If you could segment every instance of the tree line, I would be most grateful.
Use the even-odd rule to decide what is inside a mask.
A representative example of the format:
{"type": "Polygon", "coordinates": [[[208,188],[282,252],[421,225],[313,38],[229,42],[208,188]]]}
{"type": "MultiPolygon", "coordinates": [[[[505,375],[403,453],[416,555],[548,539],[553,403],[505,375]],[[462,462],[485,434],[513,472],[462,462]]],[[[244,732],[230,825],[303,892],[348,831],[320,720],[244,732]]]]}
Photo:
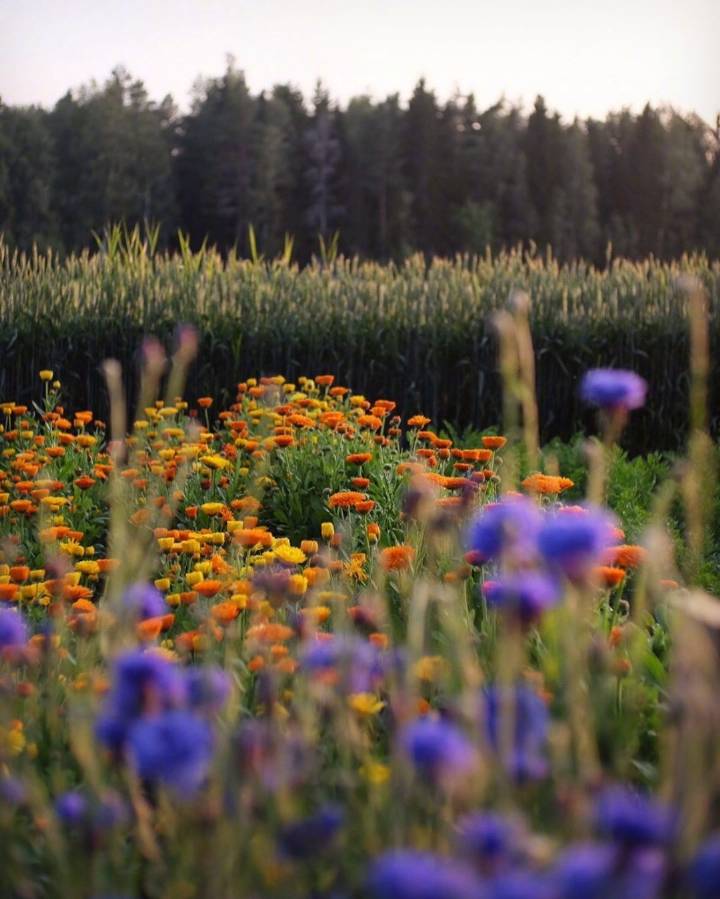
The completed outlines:
{"type": "Polygon", "coordinates": [[[443,103],[422,79],[405,105],[396,94],[379,101],[360,95],[341,108],[319,84],[310,103],[290,84],[252,95],[242,73],[230,62],[223,76],[197,81],[189,113],[181,114],[170,97],[154,102],[142,83],[118,67],[105,83],[67,92],[52,109],[0,105],[0,229],[11,246],[70,252],[89,246],[107,222],[156,223],[163,246],[173,246],[180,229],[197,248],[205,240],[223,250],[250,251],[249,240],[266,256],[277,255],[292,237],[294,258],[305,262],[322,242],[333,242],[343,252],[381,260],[398,259],[414,251],[442,255],[524,245],[549,246],[561,261],[581,257],[603,264],[610,246],[615,256],[672,258],[694,249],[720,256],[720,134],[698,117],[648,105],[638,115],[626,109],[599,119],[564,121],[538,96],[530,114],[504,100],[481,110],[472,95],[457,95],[443,103]]]}

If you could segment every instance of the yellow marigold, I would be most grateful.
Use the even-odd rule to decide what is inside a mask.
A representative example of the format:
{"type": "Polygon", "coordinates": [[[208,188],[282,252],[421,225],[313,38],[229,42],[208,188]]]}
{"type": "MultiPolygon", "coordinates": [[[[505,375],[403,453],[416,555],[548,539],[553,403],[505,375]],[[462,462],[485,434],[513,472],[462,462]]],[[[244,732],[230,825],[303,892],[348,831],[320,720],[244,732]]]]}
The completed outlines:
{"type": "Polygon", "coordinates": [[[221,514],[226,508],[225,504],[220,502],[206,502],[201,505],[200,508],[203,513],[209,516],[213,516],[221,514]]]}
{"type": "Polygon", "coordinates": [[[434,682],[448,670],[448,662],[441,656],[436,655],[434,656],[423,656],[416,662],[413,670],[416,677],[420,680],[430,682],[434,682]]]}
{"type": "Polygon", "coordinates": [[[378,699],[374,694],[367,692],[353,693],[348,698],[348,705],[357,714],[364,717],[371,717],[379,713],[385,707],[386,703],[378,699]]]}
{"type": "Polygon", "coordinates": [[[304,563],[307,558],[305,554],[300,548],[287,545],[281,545],[275,547],[274,551],[276,559],[283,563],[291,565],[296,565],[304,563]]]}

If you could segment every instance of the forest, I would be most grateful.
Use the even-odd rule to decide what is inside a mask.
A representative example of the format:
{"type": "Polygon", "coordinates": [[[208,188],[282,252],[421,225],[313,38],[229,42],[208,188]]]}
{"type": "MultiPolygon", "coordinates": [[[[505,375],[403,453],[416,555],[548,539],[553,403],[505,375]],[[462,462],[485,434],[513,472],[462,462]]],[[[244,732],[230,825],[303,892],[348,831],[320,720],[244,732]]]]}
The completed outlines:
{"type": "Polygon", "coordinates": [[[610,257],[674,259],[693,249],[716,257],[720,252],[720,131],[693,114],[648,105],[638,114],[625,108],[598,119],[565,121],[538,96],[529,112],[503,99],[481,110],[472,94],[441,100],[422,79],[405,104],[397,93],[381,100],[357,95],[343,106],[319,83],[311,101],[287,83],[253,96],[242,71],[230,60],[223,76],[197,80],[188,111],[181,111],[169,95],[158,102],[124,69],[116,68],[106,82],[67,91],[52,109],[0,105],[0,230],[10,248],[68,253],[95,246],[97,234],[110,222],[157,224],[161,247],[176,250],[180,231],[196,250],[205,242],[221,251],[272,257],[291,248],[294,260],[304,263],[330,243],[342,254],[383,261],[404,259],[413,252],[444,256],[526,247],[551,248],[560,262],[583,258],[602,267],[610,257]]]}

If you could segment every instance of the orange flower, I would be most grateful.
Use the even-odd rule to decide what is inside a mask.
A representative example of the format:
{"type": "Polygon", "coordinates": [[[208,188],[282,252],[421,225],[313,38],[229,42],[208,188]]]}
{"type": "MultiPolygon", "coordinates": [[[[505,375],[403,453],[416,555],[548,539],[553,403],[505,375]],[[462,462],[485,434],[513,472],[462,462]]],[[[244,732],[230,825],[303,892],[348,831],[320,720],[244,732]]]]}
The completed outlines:
{"type": "Polygon", "coordinates": [[[93,486],[96,482],[94,478],[93,478],[88,475],[83,475],[75,479],[74,483],[78,488],[82,490],[86,490],[93,486]]]}
{"type": "Polygon", "coordinates": [[[16,597],[20,589],[18,584],[14,583],[4,583],[0,585],[0,601],[13,601],[16,597]]]}
{"type": "Polygon", "coordinates": [[[197,399],[197,404],[200,408],[207,409],[211,407],[213,403],[213,397],[201,397],[197,399]]]}
{"type": "Polygon", "coordinates": [[[358,419],[358,423],[360,427],[366,427],[372,430],[378,430],[382,425],[382,420],[377,416],[370,414],[363,414],[358,419]]]}
{"type": "Polygon", "coordinates": [[[553,476],[540,473],[536,473],[529,476],[522,481],[522,485],[525,489],[536,493],[550,495],[558,494],[574,486],[574,483],[571,479],[557,476],[553,476]]]}
{"type": "Polygon", "coordinates": [[[349,508],[354,506],[358,503],[367,499],[366,494],[355,491],[340,491],[331,495],[328,501],[329,508],[349,508]]]}
{"type": "Polygon", "coordinates": [[[625,572],[623,569],[611,566],[597,566],[593,572],[597,581],[604,586],[609,589],[616,587],[625,579],[625,572]]]}
{"type": "Polygon", "coordinates": [[[430,423],[431,419],[424,416],[420,414],[417,414],[408,419],[407,423],[408,427],[415,428],[421,428],[430,423]]]}
{"type": "Polygon", "coordinates": [[[334,375],[327,374],[325,375],[320,375],[316,376],[314,380],[318,386],[330,387],[334,381],[334,375]]]}
{"type": "Polygon", "coordinates": [[[352,453],[346,456],[346,463],[350,464],[361,465],[368,462],[372,459],[372,454],[367,452],[359,452],[355,453],[352,453]]]}
{"type": "Polygon", "coordinates": [[[242,546],[247,547],[254,547],[259,545],[267,548],[272,545],[273,539],[272,534],[263,528],[259,527],[249,527],[236,530],[233,534],[233,540],[242,546]]]}
{"type": "Polygon", "coordinates": [[[238,603],[231,601],[226,601],[217,604],[211,608],[212,617],[222,625],[227,625],[237,618],[241,610],[238,603]]]}
{"type": "Polygon", "coordinates": [[[351,484],[355,487],[361,489],[368,487],[371,481],[365,477],[357,476],[352,478],[351,479],[351,484]]]}
{"type": "Polygon", "coordinates": [[[647,554],[646,550],[640,546],[626,544],[612,547],[608,550],[606,556],[607,560],[611,563],[622,567],[631,569],[639,566],[644,561],[647,554]]]}
{"type": "Polygon", "coordinates": [[[482,442],[484,447],[493,450],[501,449],[507,442],[507,438],[503,436],[495,436],[490,435],[482,437],[482,442]]]}
{"type": "Polygon", "coordinates": [[[298,413],[296,413],[289,416],[289,422],[294,426],[300,428],[313,428],[315,423],[312,419],[298,413]]]}
{"type": "Polygon", "coordinates": [[[357,502],[354,505],[354,511],[359,514],[366,514],[373,510],[376,504],[374,500],[368,499],[357,502]]]}
{"type": "Polygon", "coordinates": [[[399,546],[387,547],[380,552],[379,561],[382,568],[387,571],[407,569],[410,566],[415,556],[415,550],[412,546],[406,545],[397,545],[399,546]]]}
{"type": "Polygon", "coordinates": [[[222,589],[223,585],[222,581],[214,579],[209,579],[200,582],[194,585],[195,591],[201,595],[207,598],[214,596],[216,594],[222,589]]]}

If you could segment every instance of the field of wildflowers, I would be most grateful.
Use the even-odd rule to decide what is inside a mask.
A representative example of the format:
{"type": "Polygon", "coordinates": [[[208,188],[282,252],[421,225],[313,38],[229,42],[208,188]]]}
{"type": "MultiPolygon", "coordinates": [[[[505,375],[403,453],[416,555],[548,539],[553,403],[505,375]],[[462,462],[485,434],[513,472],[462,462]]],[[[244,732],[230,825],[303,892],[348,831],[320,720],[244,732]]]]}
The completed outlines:
{"type": "Polygon", "coordinates": [[[63,405],[61,371],[41,370],[35,404],[1,403],[0,533],[0,895],[12,897],[313,897],[329,899],[709,899],[720,895],[720,655],[720,605],[701,588],[713,515],[715,449],[706,434],[708,347],[705,295],[695,283],[688,287],[692,343],[689,451],[645,499],[641,534],[633,508],[612,506],[616,448],[628,419],[646,400],[646,383],[633,373],[613,369],[588,371],[579,388],[582,401],[598,411],[601,438],[587,442],[583,488],[558,465],[563,455],[540,450],[527,305],[522,295],[496,319],[505,392],[503,430],[456,440],[419,412],[402,420],[392,398],[358,396],[328,373],[289,382],[281,376],[244,380],[225,410],[209,396],[182,399],[185,376],[198,347],[194,330],[180,328],[171,360],[156,340],[145,340],[137,413],[128,426],[119,365],[104,364],[111,413],[106,422],[63,405]]]}

